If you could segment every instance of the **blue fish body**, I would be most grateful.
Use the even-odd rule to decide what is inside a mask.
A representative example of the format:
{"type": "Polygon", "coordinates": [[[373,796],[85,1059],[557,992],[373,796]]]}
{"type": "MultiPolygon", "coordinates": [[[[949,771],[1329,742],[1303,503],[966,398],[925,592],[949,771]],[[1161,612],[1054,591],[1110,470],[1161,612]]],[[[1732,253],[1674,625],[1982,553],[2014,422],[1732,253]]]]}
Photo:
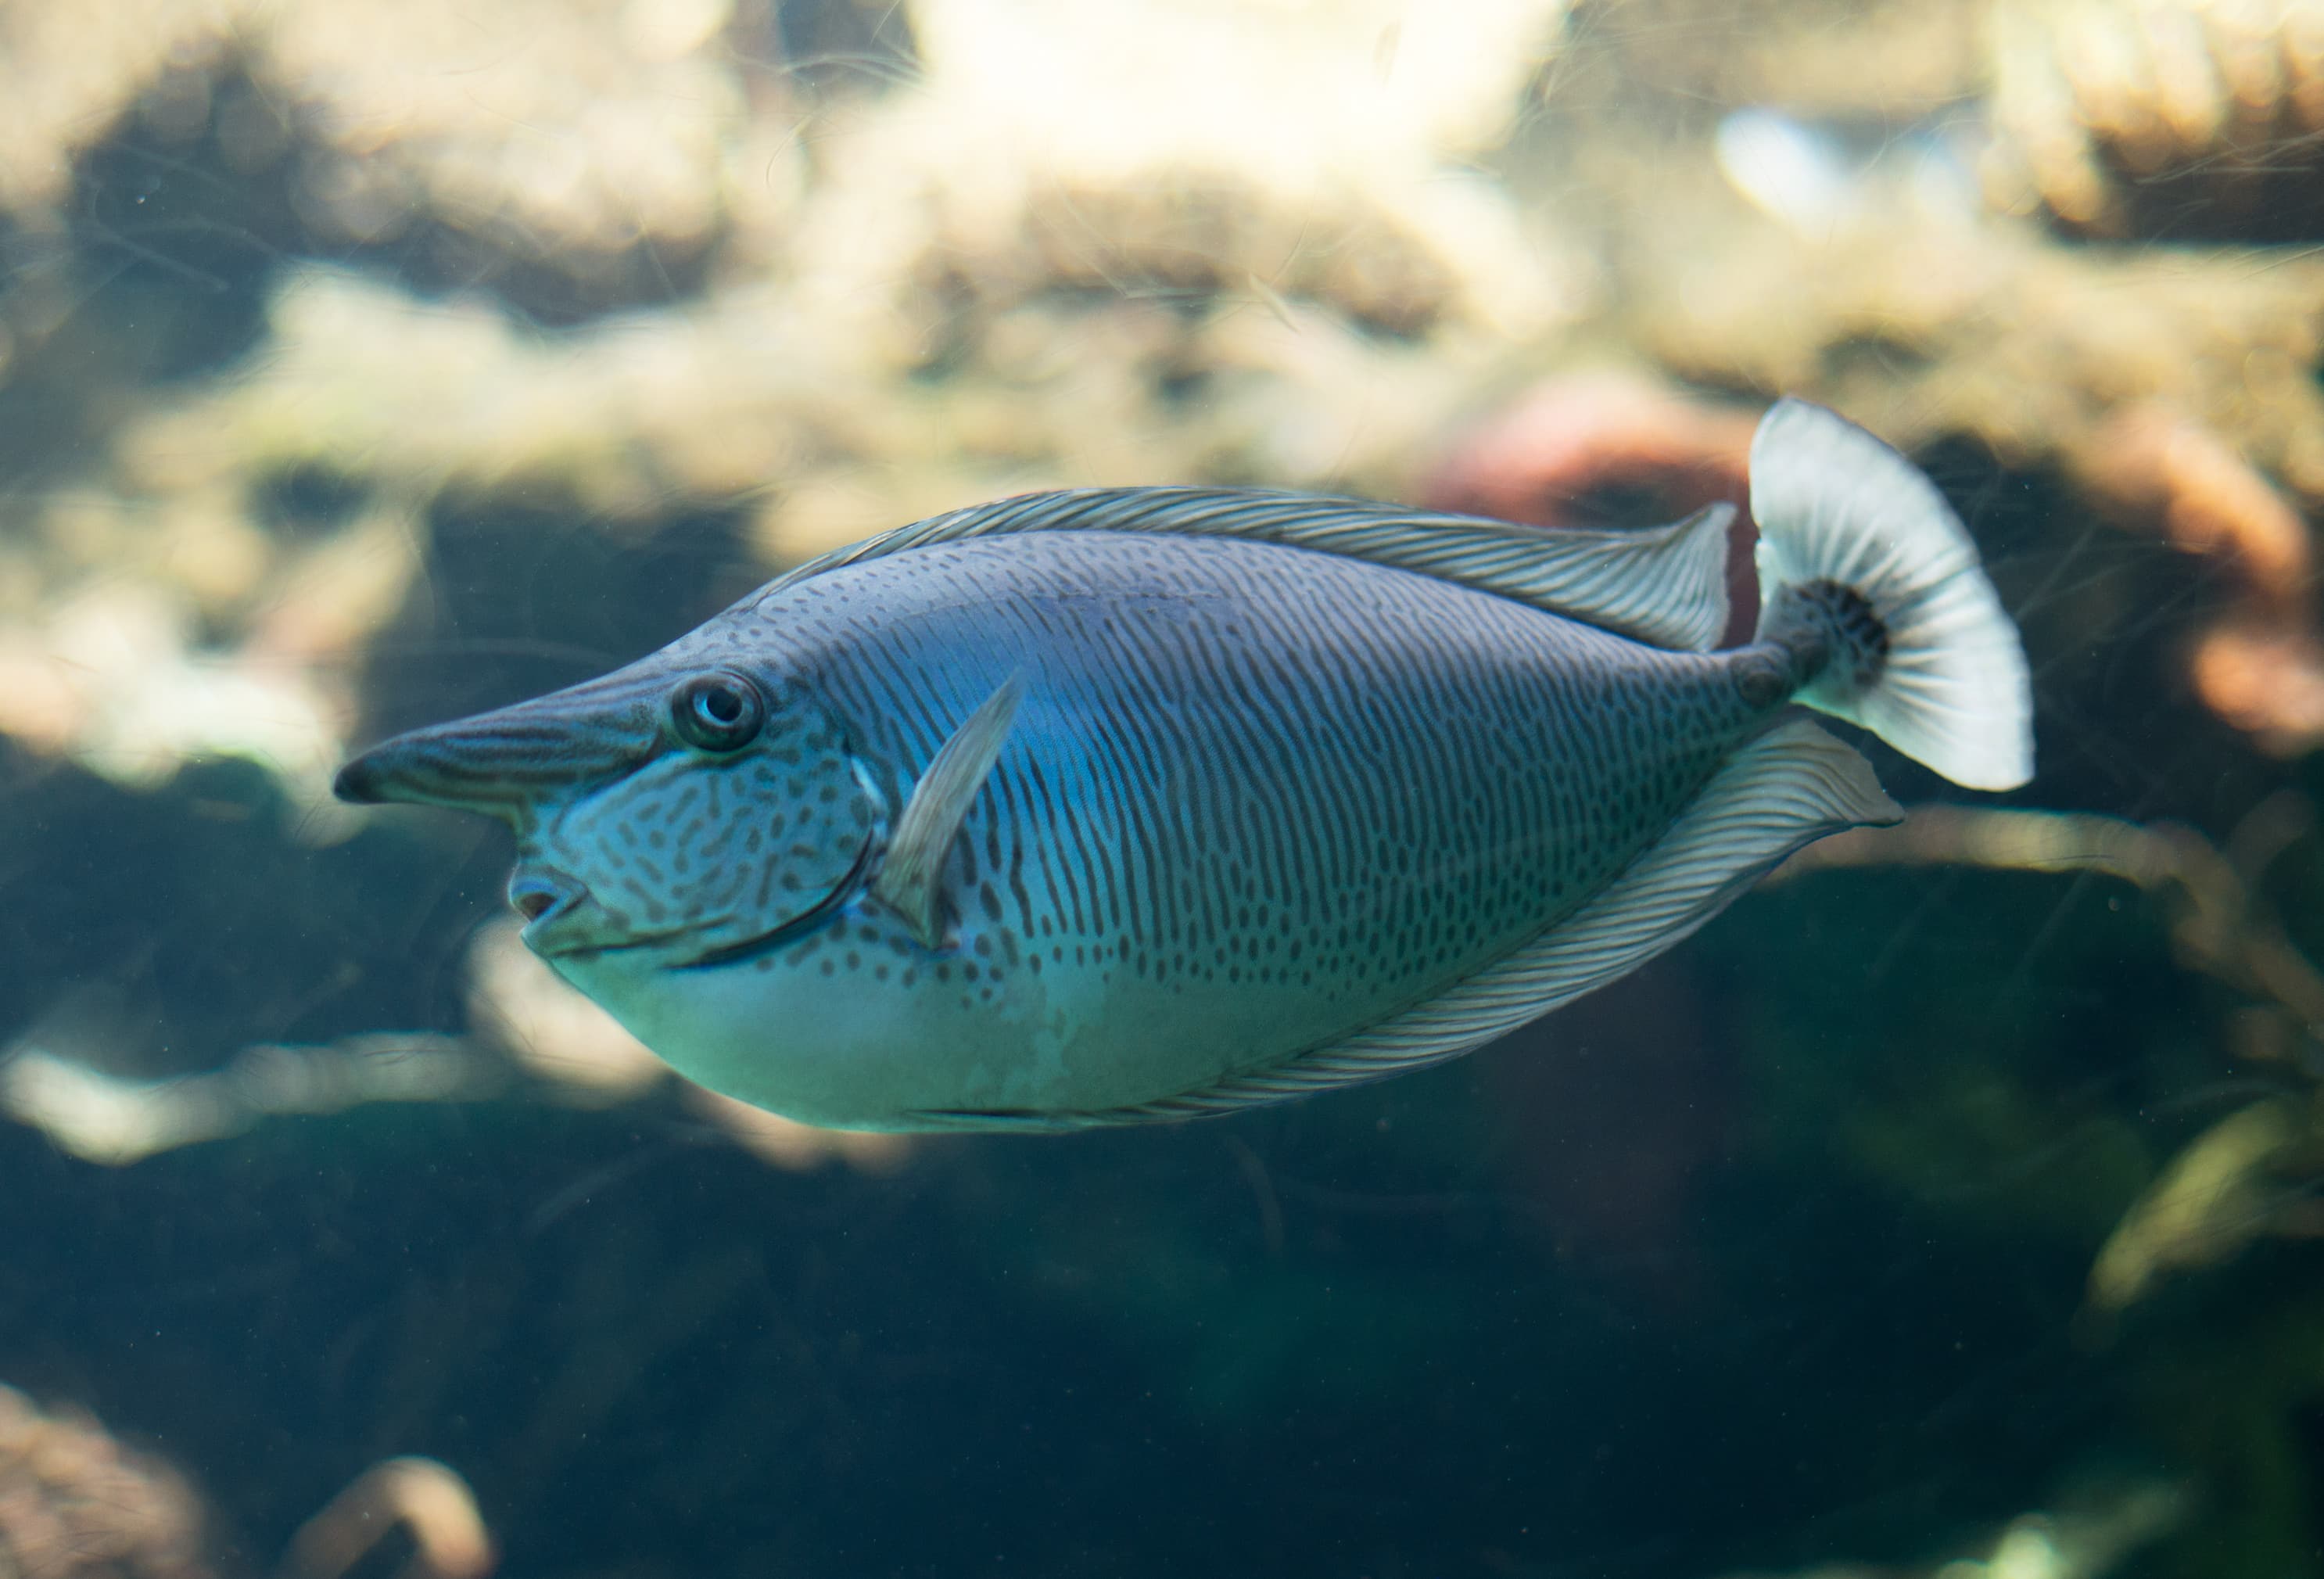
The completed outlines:
{"type": "MultiPolygon", "coordinates": [[[[1668,947],[1791,849],[1836,828],[1895,816],[1858,753],[1798,717],[1795,698],[1846,715],[1921,660],[1910,623],[1929,596],[1812,577],[1776,583],[1757,642],[1716,653],[1723,516],[1616,542],[1294,496],[1128,489],[1034,497],[937,520],[791,575],[636,666],[574,690],[392,743],[351,766],[342,783],[355,798],[429,799],[499,812],[519,830],[518,900],[530,944],[686,1075],[732,1095],[810,1122],[853,1128],[1065,1127],[1211,1113],[1388,1074],[1462,1052],[1668,947]]],[[[2023,726],[2023,657],[2015,694],[1972,675],[1991,718],[1962,724],[1951,692],[1904,700],[1908,750],[1916,707],[1973,743],[2023,726]]],[[[1809,424],[1860,466],[1905,466],[1866,435],[1809,424]]],[[[1971,561],[1978,636],[2003,618],[1971,561]]],[[[1809,531],[1791,549],[1831,559],[1809,531]]]]}

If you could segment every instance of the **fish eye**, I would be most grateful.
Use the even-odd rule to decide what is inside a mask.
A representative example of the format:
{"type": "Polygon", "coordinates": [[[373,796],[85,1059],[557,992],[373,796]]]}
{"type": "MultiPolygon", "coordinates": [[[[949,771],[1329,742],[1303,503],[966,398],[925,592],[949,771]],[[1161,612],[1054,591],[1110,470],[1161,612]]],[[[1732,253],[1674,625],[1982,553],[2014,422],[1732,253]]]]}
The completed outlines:
{"type": "Polygon", "coordinates": [[[669,706],[672,726],[680,741],[705,752],[724,753],[735,751],[756,737],[764,721],[765,705],[758,688],[746,678],[730,671],[715,670],[688,679],[672,692],[669,706]]]}

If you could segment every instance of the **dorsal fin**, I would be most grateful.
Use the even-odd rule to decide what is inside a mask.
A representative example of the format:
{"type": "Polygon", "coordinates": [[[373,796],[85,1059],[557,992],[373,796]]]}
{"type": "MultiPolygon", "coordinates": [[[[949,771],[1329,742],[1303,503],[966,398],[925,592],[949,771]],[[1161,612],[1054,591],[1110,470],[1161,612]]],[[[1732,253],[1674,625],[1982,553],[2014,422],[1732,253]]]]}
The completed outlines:
{"type": "Polygon", "coordinates": [[[1014,719],[1023,692],[1022,676],[1010,676],[938,749],[916,785],[896,825],[871,893],[896,911],[924,947],[942,947],[945,931],[940,889],[945,863],[971,804],[989,775],[1014,719]]]}
{"type": "Polygon", "coordinates": [[[1670,648],[1704,651],[1715,644],[1727,623],[1725,566],[1732,505],[1718,503],[1671,526],[1629,531],[1544,529],[1326,495],[1218,488],[1143,487],[1071,490],[1026,494],[929,518],[824,555],[770,584],[761,598],[832,569],[930,545],[1018,531],[1091,531],[1237,537],[1336,554],[1439,577],[1670,648]]]}

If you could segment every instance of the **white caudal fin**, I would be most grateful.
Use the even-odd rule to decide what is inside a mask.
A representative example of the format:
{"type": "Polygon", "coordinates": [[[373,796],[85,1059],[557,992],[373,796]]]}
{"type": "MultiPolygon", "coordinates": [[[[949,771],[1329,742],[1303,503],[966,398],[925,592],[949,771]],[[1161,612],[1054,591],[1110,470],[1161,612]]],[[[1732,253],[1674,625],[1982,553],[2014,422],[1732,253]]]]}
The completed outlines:
{"type": "Polygon", "coordinates": [[[1759,636],[1822,656],[1797,701],[1862,725],[1898,750],[1967,788],[2006,790],[2027,781],[2034,767],[2029,672],[2016,628],[2003,609],[1967,531],[1927,477],[1889,446],[1825,409],[1786,398],[1768,411],[1755,435],[1750,459],[1751,503],[1761,534],[1757,560],[1763,596],[1759,636]]]}

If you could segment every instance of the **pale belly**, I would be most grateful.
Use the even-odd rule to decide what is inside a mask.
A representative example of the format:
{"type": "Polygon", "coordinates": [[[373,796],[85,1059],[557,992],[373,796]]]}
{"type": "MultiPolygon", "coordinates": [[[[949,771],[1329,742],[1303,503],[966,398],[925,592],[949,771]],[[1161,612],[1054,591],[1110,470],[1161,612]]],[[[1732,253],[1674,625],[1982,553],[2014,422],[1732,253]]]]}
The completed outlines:
{"type": "Polygon", "coordinates": [[[1267,983],[1154,983],[1092,953],[1010,963],[975,927],[963,928],[957,946],[936,954],[921,948],[882,917],[859,906],[809,946],[707,970],[668,970],[641,950],[620,950],[551,963],[678,1072],[710,1089],[799,1121],[848,1130],[931,1128],[929,1114],[1069,1114],[1137,1105],[1202,1089],[1227,1076],[1267,1068],[1354,1030],[1347,996],[1323,983],[1302,988],[1267,983]]]}

